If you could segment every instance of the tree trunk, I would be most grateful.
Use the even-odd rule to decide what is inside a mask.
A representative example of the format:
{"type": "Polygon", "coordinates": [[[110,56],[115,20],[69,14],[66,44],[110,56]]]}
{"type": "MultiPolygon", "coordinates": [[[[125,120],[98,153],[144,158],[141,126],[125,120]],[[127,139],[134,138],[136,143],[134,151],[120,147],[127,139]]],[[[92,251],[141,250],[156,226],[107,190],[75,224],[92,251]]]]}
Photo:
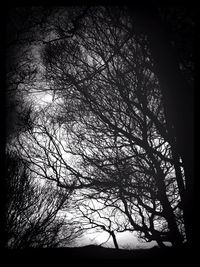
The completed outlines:
{"type": "Polygon", "coordinates": [[[129,10],[133,20],[134,31],[136,29],[139,33],[143,33],[147,35],[151,52],[154,62],[154,71],[158,78],[162,90],[164,107],[166,114],[166,118],[168,125],[168,129],[169,133],[176,137],[177,148],[183,162],[186,182],[185,207],[184,206],[185,218],[185,226],[187,239],[188,243],[192,245],[193,237],[193,210],[192,208],[194,203],[193,198],[193,182],[194,178],[193,175],[194,143],[193,141],[194,137],[193,128],[194,130],[193,111],[193,90],[189,86],[180,72],[178,64],[175,54],[173,51],[166,34],[162,27],[157,15],[156,11],[151,4],[149,6],[146,2],[144,5],[140,4],[132,7],[129,10]]]}
{"type": "Polygon", "coordinates": [[[110,233],[113,239],[113,242],[116,249],[119,249],[118,243],[115,235],[114,231],[111,231],[110,233]]]}
{"type": "Polygon", "coordinates": [[[160,166],[160,165],[155,158],[153,154],[150,150],[146,150],[146,151],[154,166],[156,170],[155,177],[156,184],[158,189],[158,197],[161,203],[163,208],[163,212],[168,224],[169,229],[171,233],[171,234],[170,238],[173,245],[176,246],[180,246],[182,243],[182,238],[177,225],[174,213],[169,201],[166,193],[166,189],[165,182],[164,183],[165,176],[160,166]]]}

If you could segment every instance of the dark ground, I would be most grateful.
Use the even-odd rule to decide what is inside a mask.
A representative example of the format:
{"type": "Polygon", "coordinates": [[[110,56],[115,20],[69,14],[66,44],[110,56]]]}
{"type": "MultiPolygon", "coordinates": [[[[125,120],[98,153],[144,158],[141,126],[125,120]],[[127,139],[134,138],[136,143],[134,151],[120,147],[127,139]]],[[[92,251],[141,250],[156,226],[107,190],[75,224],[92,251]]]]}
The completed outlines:
{"type": "Polygon", "coordinates": [[[53,266],[73,266],[77,264],[80,266],[88,265],[91,263],[94,267],[94,263],[99,263],[100,265],[108,263],[110,267],[113,263],[115,267],[119,263],[123,264],[122,267],[125,267],[124,264],[129,263],[125,266],[135,266],[135,264],[139,264],[137,266],[159,266],[178,266],[198,266],[198,263],[193,256],[197,253],[185,246],[178,249],[173,248],[169,248],[161,249],[156,247],[149,249],[125,250],[120,249],[118,250],[110,248],[106,248],[98,246],[90,245],[90,246],[71,248],[45,249],[35,249],[15,250],[5,251],[3,256],[5,264],[1,266],[9,266],[10,263],[20,265],[30,266],[34,265],[34,267],[41,264],[41,266],[49,266],[49,262],[53,266]]]}

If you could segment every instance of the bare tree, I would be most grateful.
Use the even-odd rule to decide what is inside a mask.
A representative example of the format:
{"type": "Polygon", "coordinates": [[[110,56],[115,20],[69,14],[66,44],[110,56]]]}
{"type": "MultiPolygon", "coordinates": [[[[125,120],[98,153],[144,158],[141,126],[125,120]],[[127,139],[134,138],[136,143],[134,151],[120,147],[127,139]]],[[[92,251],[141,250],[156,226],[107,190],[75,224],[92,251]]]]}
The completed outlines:
{"type": "Polygon", "coordinates": [[[194,33],[195,20],[194,19],[195,7],[194,3],[183,5],[170,6],[166,8],[158,7],[151,3],[143,8],[143,5],[138,4],[136,8],[130,8],[129,10],[134,21],[137,31],[146,35],[149,42],[149,46],[154,60],[154,70],[159,80],[161,86],[163,97],[163,103],[165,111],[168,131],[171,136],[171,140],[172,150],[176,159],[177,179],[179,186],[184,212],[184,217],[186,232],[188,243],[192,245],[194,236],[193,228],[194,216],[194,211],[192,208],[194,205],[193,191],[194,185],[194,99],[194,33]],[[178,171],[179,167],[178,160],[180,156],[184,167],[186,188],[181,184],[182,182],[178,171]]]}
{"type": "Polygon", "coordinates": [[[93,192],[91,195],[91,192],[87,190],[86,192],[82,192],[74,206],[74,210],[73,211],[76,215],[73,221],[81,221],[82,226],[85,234],[93,232],[97,233],[100,232],[100,233],[104,232],[108,233],[108,238],[104,241],[102,241],[100,245],[107,243],[110,238],[112,238],[113,244],[116,249],[119,249],[119,245],[117,239],[116,233],[121,233],[127,231],[131,231],[133,230],[130,225],[128,218],[124,215],[118,207],[116,208],[115,204],[116,200],[108,201],[109,195],[102,192],[99,195],[99,192],[93,192]]]}
{"type": "Polygon", "coordinates": [[[14,148],[21,157],[29,163],[28,168],[34,177],[49,181],[59,192],[60,188],[70,194],[74,201],[74,208],[80,215],[86,230],[89,226],[107,231],[112,237],[116,248],[118,247],[115,233],[128,230],[137,232],[139,237],[148,241],[156,240],[161,247],[168,240],[176,247],[186,240],[186,220],[184,204],[187,200],[186,193],[185,168],[183,156],[177,148],[176,137],[169,127],[169,119],[166,113],[166,97],[163,92],[163,84],[155,68],[155,57],[146,34],[135,29],[132,18],[126,8],[93,7],[91,8],[73,8],[68,12],[61,8],[62,17],[55,12],[54,20],[54,29],[50,35],[51,39],[43,41],[42,56],[42,76],[44,84],[54,93],[54,100],[52,105],[48,108],[35,114],[32,126],[18,136],[14,148]],[[103,209],[85,204],[88,199],[93,203],[101,202],[103,209]],[[83,198],[78,202],[77,197],[82,194],[83,198]],[[117,221],[117,216],[122,217],[123,221],[117,221]],[[99,218],[104,219],[100,223],[99,218]]]}
{"type": "Polygon", "coordinates": [[[72,172],[76,178],[76,188],[90,187],[99,190],[106,190],[115,191],[111,195],[120,197],[132,225],[139,231],[146,232],[146,239],[156,239],[160,244],[164,241],[168,240],[175,244],[180,244],[184,235],[182,224],[177,218],[181,216],[180,203],[180,188],[184,186],[184,176],[181,166],[181,159],[176,157],[172,150],[172,141],[168,132],[163,106],[161,89],[157,78],[152,68],[153,62],[147,41],[143,35],[134,35],[129,18],[125,19],[124,13],[117,8],[113,11],[102,7],[94,10],[90,10],[89,14],[82,23],[87,23],[87,27],[72,39],[55,43],[48,43],[43,56],[46,67],[46,78],[52,81],[52,85],[58,97],[63,96],[63,110],[58,115],[57,119],[67,131],[71,154],[81,156],[82,162],[78,173],[72,172]],[[140,221],[137,225],[130,215],[134,209],[140,221]],[[160,225],[166,225],[158,230],[155,226],[155,220],[161,221],[160,225]],[[178,161],[179,167],[175,169],[174,161],[178,161]],[[118,14],[118,22],[112,14],[118,14]]]}
{"type": "Polygon", "coordinates": [[[40,176],[33,172],[28,161],[25,157],[21,157],[22,153],[17,153],[15,146],[15,141],[28,131],[32,131],[34,126],[32,114],[35,109],[32,94],[35,92],[40,92],[40,86],[37,85],[41,78],[40,74],[41,68],[38,51],[47,34],[53,31],[54,27],[49,23],[52,13],[60,11],[59,9],[32,7],[11,8],[8,12],[6,50],[6,87],[6,142],[6,172],[5,187],[6,191],[5,214],[5,225],[7,237],[6,246],[10,248],[41,247],[54,247],[69,244],[74,238],[80,234],[79,227],[70,223],[61,211],[63,207],[69,207],[69,198],[70,192],[65,191],[61,188],[56,188],[50,181],[44,182],[39,181],[40,176]]]}
{"type": "Polygon", "coordinates": [[[7,242],[6,246],[9,248],[45,247],[54,247],[67,245],[78,235],[75,225],[72,225],[64,215],[59,215],[62,209],[69,204],[69,196],[66,191],[56,189],[49,183],[43,183],[43,185],[33,178],[28,167],[28,162],[19,158],[16,154],[10,154],[7,158],[7,178],[6,225],[7,242]]]}

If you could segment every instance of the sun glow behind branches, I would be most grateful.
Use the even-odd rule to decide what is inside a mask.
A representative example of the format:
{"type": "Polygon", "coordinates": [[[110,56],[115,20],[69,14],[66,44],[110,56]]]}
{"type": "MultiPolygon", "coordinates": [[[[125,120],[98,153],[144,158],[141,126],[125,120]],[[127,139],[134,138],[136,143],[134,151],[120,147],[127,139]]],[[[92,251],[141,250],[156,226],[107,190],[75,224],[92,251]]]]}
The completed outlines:
{"type": "MultiPolygon", "coordinates": [[[[43,124],[45,120],[45,126],[51,131],[55,125],[53,122],[51,127],[51,121],[45,118],[45,117],[49,115],[53,118],[56,113],[56,116],[58,111],[57,108],[58,104],[62,102],[62,97],[58,98],[57,94],[56,94],[44,80],[43,82],[40,76],[35,83],[35,88],[31,90],[29,95],[30,97],[29,101],[33,103],[33,108],[37,111],[39,116],[43,116],[42,117],[43,124]],[[45,109],[49,111],[46,113],[45,109]],[[54,112],[54,107],[56,112],[54,112]]],[[[78,168],[77,162],[77,158],[71,154],[67,152],[68,144],[65,138],[65,130],[62,126],[56,125],[56,137],[60,143],[58,145],[62,155],[61,155],[65,162],[70,165],[75,166],[75,169],[78,168]],[[66,148],[66,151],[62,148],[66,148]]],[[[84,238],[91,241],[91,238],[98,244],[104,243],[108,238],[109,234],[101,229],[97,229],[93,228],[81,239],[84,245],[84,238]]],[[[119,244],[123,239],[123,243],[132,244],[132,246],[137,246],[138,242],[134,233],[131,234],[126,232],[120,234],[116,234],[117,240],[119,236],[119,244]]],[[[68,177],[68,173],[64,165],[64,164],[56,163],[60,177],[60,181],[62,182],[68,177]]],[[[159,144],[161,152],[166,149],[166,146],[161,139],[154,138],[153,144],[156,148],[159,144]]],[[[37,137],[40,144],[44,142],[44,146],[47,141],[45,136],[40,133],[37,137]]],[[[51,176],[53,175],[53,168],[50,167],[48,171],[48,175],[51,176]]],[[[51,162],[55,161],[55,156],[54,158],[53,152],[50,158],[51,162]]],[[[112,238],[110,238],[108,244],[112,246],[113,244],[112,238]]],[[[89,149],[87,146],[85,153],[89,154],[89,149]]],[[[70,140],[70,146],[73,146],[73,140],[70,140]]],[[[92,59],[88,57],[88,60],[91,64],[92,59]]],[[[96,204],[96,210],[101,206],[96,204]]],[[[80,126],[83,130],[84,128],[80,124],[76,127],[80,126]]],[[[37,60],[40,60],[40,58],[37,54],[37,60]]],[[[37,169],[38,173],[42,170],[41,169],[37,169]]],[[[45,164],[45,162],[41,162],[38,164],[45,164]]],[[[37,156],[34,160],[38,160],[37,156]]],[[[35,129],[37,132],[37,125],[35,129]]],[[[140,146],[137,148],[141,150],[140,146]]],[[[53,149],[55,153],[55,148],[53,148],[53,149]]],[[[28,145],[32,146],[30,143],[28,145]]],[[[73,177],[70,178],[73,179],[73,177]]]]}
{"type": "Polygon", "coordinates": [[[44,93],[42,94],[40,93],[37,98],[37,100],[41,101],[40,102],[40,105],[45,105],[51,103],[53,100],[53,95],[50,93],[44,93]]]}
{"type": "MultiPolygon", "coordinates": [[[[47,127],[50,132],[54,131],[55,123],[51,128],[51,123],[49,119],[45,119],[45,114],[42,110],[48,105],[49,112],[53,114],[53,109],[56,105],[56,103],[53,99],[53,95],[49,93],[42,93],[34,94],[32,99],[37,105],[37,110],[41,109],[41,113],[40,112],[37,114],[41,115],[41,122],[39,116],[36,121],[43,124],[43,126],[47,127]]],[[[92,229],[92,226],[91,229],[85,232],[84,236],[80,239],[79,245],[82,245],[90,243],[101,244],[113,247],[113,241],[111,237],[109,239],[109,234],[101,229],[97,228],[92,229]]],[[[76,168],[78,168],[77,162],[77,158],[72,155],[68,149],[68,145],[65,136],[65,130],[59,123],[56,127],[56,138],[58,141],[57,143],[61,152],[62,156],[66,163],[76,168]]],[[[127,231],[123,233],[116,233],[116,237],[119,243],[119,247],[128,247],[135,248],[140,244],[137,240],[135,234],[127,231]]],[[[60,170],[59,172],[61,176],[59,180],[64,183],[64,179],[68,176],[64,165],[59,165],[60,170]]],[[[41,133],[35,134],[40,144],[44,144],[45,145],[47,136],[43,135],[41,131],[41,133]]],[[[48,171],[49,176],[53,175],[53,169],[50,167],[48,171]]],[[[102,205],[98,205],[98,203],[95,203],[95,208],[98,209],[102,205]]],[[[50,158],[53,163],[54,158],[53,153],[50,158]]],[[[155,245],[155,242],[148,245],[150,246],[155,245]]],[[[71,145],[73,145],[73,140],[71,140],[71,145]]],[[[35,131],[38,130],[36,125],[35,131]]],[[[42,164],[45,162],[41,162],[38,164],[42,164]]],[[[38,170],[37,169],[38,173],[42,170],[38,170]]],[[[27,144],[31,146],[31,143],[27,144]]],[[[41,185],[45,183],[41,182],[41,185]]],[[[37,160],[37,157],[34,159],[37,160]]],[[[76,217],[76,214],[73,215],[76,217]]],[[[40,152],[40,156],[42,155],[40,152]]],[[[142,244],[139,246],[143,246],[142,244]]]]}
{"type": "MultiPolygon", "coordinates": [[[[32,93],[31,99],[30,99],[33,103],[34,109],[38,111],[40,115],[40,109],[41,111],[41,116],[45,117],[46,116],[44,109],[48,107],[48,111],[50,115],[54,113],[54,109],[61,99],[56,99],[55,94],[51,89],[47,82],[45,82],[40,79],[38,79],[35,84],[35,88],[32,93]]],[[[65,136],[63,132],[62,126],[57,128],[56,134],[56,138],[58,138],[60,143],[58,145],[62,155],[61,156],[66,163],[73,166],[78,167],[77,162],[77,158],[71,154],[66,152],[63,147],[67,148],[69,146],[65,140],[65,136]]],[[[88,231],[88,237],[85,237],[86,240],[91,234],[94,239],[98,244],[106,241],[108,237],[108,233],[102,231],[100,232],[95,231],[95,229],[91,229],[90,234],[88,231]]],[[[67,176],[68,178],[68,174],[64,164],[61,164],[56,162],[56,166],[59,170],[60,180],[63,183],[67,176]]],[[[87,60],[91,65],[96,64],[103,65],[103,61],[98,61],[97,58],[91,56],[86,54],[87,60]]],[[[40,65],[41,73],[41,77],[45,70],[41,67],[41,61],[39,53],[36,53],[36,58],[40,65]]],[[[126,243],[129,238],[126,232],[123,234],[117,234],[117,238],[121,235],[120,240],[124,239],[126,243]],[[126,235],[126,238],[122,237],[126,235]]],[[[40,144],[42,143],[46,144],[47,141],[43,135],[39,134],[41,136],[37,136],[40,144]]],[[[56,160],[54,156],[55,148],[53,148],[53,152],[49,159],[53,165],[55,160],[56,160]]],[[[153,142],[154,140],[153,146],[156,147],[158,146],[158,142],[162,142],[162,140],[154,138],[153,142]]],[[[53,168],[49,167],[48,174],[49,176],[53,176],[54,172],[53,168]]],[[[45,125],[51,132],[51,122],[47,120],[47,125],[45,125]]],[[[166,149],[166,143],[160,146],[161,152],[166,149]]],[[[136,238],[133,234],[134,238],[130,237],[131,242],[137,244],[136,238]]],[[[87,146],[85,153],[89,154],[89,149],[87,146]]],[[[73,145],[73,140],[70,140],[70,145],[74,146],[73,145]]],[[[96,210],[100,207],[96,203],[96,210]]],[[[38,164],[45,164],[42,161],[38,164]]],[[[112,243],[112,239],[110,238],[109,242],[112,243]]],[[[37,156],[34,160],[38,160],[37,156]]],[[[72,175],[70,179],[73,179],[72,175]]],[[[35,130],[37,131],[37,126],[35,130]]],[[[40,169],[38,172],[42,170],[40,169]]],[[[80,124],[81,129],[82,128],[80,124]]],[[[73,215],[76,216],[76,214],[73,215]]]]}

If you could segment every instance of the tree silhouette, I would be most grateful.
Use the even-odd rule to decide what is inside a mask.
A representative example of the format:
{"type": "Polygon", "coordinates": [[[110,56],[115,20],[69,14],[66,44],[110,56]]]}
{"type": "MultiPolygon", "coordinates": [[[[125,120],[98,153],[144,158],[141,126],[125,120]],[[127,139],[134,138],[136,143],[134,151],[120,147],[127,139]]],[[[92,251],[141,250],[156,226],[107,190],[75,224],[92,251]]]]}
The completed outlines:
{"type": "Polygon", "coordinates": [[[172,150],[176,159],[176,175],[183,204],[185,225],[188,243],[192,244],[194,235],[193,231],[194,211],[192,208],[194,204],[193,194],[194,178],[193,168],[194,156],[194,90],[193,88],[194,80],[193,72],[194,68],[194,6],[187,5],[178,7],[158,8],[151,4],[144,9],[143,6],[138,5],[136,9],[131,8],[131,14],[139,31],[147,35],[149,41],[149,45],[154,59],[154,70],[159,80],[162,90],[164,107],[168,130],[171,136],[171,140],[172,150]],[[178,160],[181,156],[184,165],[185,179],[186,186],[184,190],[183,182],[180,175],[178,160]],[[149,34],[151,32],[154,34],[149,34]]]}
{"type": "MultiPolygon", "coordinates": [[[[96,228],[108,232],[113,239],[115,247],[119,247],[114,233],[127,231],[136,232],[139,238],[149,241],[155,240],[162,248],[167,240],[174,246],[179,246],[186,241],[191,242],[191,213],[190,208],[192,201],[193,146],[188,143],[184,146],[186,140],[193,140],[192,98],[188,98],[187,88],[192,85],[193,79],[191,75],[193,67],[191,44],[187,44],[189,53],[180,43],[181,37],[173,34],[177,29],[173,20],[180,19],[183,23],[184,14],[174,9],[156,8],[150,3],[149,9],[142,9],[140,5],[133,7],[89,7],[64,9],[60,8],[51,13],[52,24],[49,35],[46,34],[41,46],[39,63],[41,67],[40,80],[45,89],[52,91],[54,96],[52,104],[40,111],[31,109],[27,117],[31,126],[20,132],[11,144],[15,152],[28,163],[28,169],[33,177],[49,183],[56,195],[61,191],[72,200],[66,207],[66,211],[73,207],[73,212],[79,214],[79,219],[72,220],[75,226],[78,222],[82,223],[82,230],[77,226],[76,235],[89,228],[96,228]],[[172,49],[179,49],[178,63],[174,61],[172,49]],[[182,112],[189,123],[186,132],[182,117],[182,112]],[[188,77],[189,83],[188,87],[182,78],[182,74],[188,77]],[[169,37],[159,23],[159,18],[168,31],[169,37]],[[189,103],[184,110],[188,99],[189,103]],[[91,203],[99,203],[99,206],[91,203]]],[[[25,72],[26,79],[35,78],[34,86],[39,89],[38,73],[33,70],[25,72]]],[[[181,36],[188,35],[181,28],[181,36]]],[[[63,202],[60,194],[57,200],[63,202]]],[[[26,61],[25,70],[28,66],[26,61]]]]}
{"type": "Polygon", "coordinates": [[[43,57],[46,68],[46,79],[51,80],[56,94],[63,96],[63,116],[59,114],[57,120],[68,130],[69,139],[74,141],[71,147],[72,154],[82,156],[85,176],[81,173],[72,172],[76,177],[78,183],[75,188],[92,187],[98,190],[113,189],[120,197],[130,221],[133,227],[146,233],[148,238],[164,241],[169,240],[176,245],[181,243],[183,231],[182,220],[178,220],[181,213],[179,202],[184,186],[184,176],[181,164],[181,160],[174,149],[173,140],[169,131],[165,115],[162,92],[159,82],[153,70],[153,59],[148,46],[148,41],[144,35],[140,34],[134,35],[129,19],[125,20],[124,11],[115,10],[111,12],[109,8],[101,8],[94,10],[90,10],[86,19],[87,25],[80,34],[76,34],[75,38],[47,44],[43,57]],[[128,211],[127,198],[130,198],[130,207],[133,203],[137,208],[136,214],[140,216],[141,221],[138,228],[128,211]],[[167,226],[160,230],[155,229],[154,223],[156,216],[166,221],[167,226]],[[144,219],[144,210],[150,213],[147,226],[144,219]],[[132,188],[127,190],[126,186],[132,188]],[[133,198],[137,201],[134,203],[133,198]]]}
{"type": "Polygon", "coordinates": [[[6,210],[6,230],[7,240],[6,247],[11,248],[44,247],[53,247],[62,246],[68,244],[78,235],[75,225],[71,225],[69,221],[63,216],[62,217],[58,216],[60,211],[64,206],[66,208],[69,197],[66,193],[61,190],[55,190],[49,182],[42,185],[37,182],[32,176],[27,162],[23,160],[16,155],[10,153],[7,159],[7,182],[6,187],[7,191],[6,210]]]}
{"type": "Polygon", "coordinates": [[[17,154],[16,140],[28,131],[32,131],[34,126],[34,112],[35,108],[31,96],[35,89],[39,91],[37,87],[40,69],[37,58],[37,49],[43,39],[48,32],[50,24],[48,20],[51,15],[52,9],[36,8],[12,8],[8,10],[7,32],[6,47],[6,80],[7,84],[6,93],[6,157],[5,202],[5,220],[4,224],[6,237],[5,244],[7,248],[47,247],[67,246],[76,237],[80,235],[79,227],[76,225],[72,225],[65,215],[60,215],[62,208],[66,210],[69,203],[69,194],[58,188],[57,189],[49,182],[40,182],[36,174],[32,172],[30,163],[22,156],[21,152],[17,154]]]}

